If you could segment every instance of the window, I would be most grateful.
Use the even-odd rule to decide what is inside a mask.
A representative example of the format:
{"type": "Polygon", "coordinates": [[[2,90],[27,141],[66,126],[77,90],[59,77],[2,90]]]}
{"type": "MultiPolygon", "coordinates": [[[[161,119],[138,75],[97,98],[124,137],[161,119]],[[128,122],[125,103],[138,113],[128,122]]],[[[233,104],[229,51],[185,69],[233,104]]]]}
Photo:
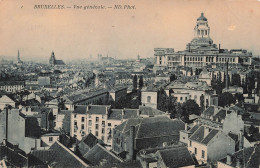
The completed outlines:
{"type": "Polygon", "coordinates": [[[98,131],[96,131],[95,134],[95,136],[98,136],[98,131]]]}
{"type": "Polygon", "coordinates": [[[89,121],[88,125],[91,126],[92,124],[92,120],[89,120],[89,121]]]}
{"type": "Polygon", "coordinates": [[[103,127],[102,129],[102,134],[106,133],[105,132],[105,129],[103,127]]]}
{"type": "Polygon", "coordinates": [[[53,142],[53,137],[49,137],[49,142],[53,142]]]}
{"type": "Polygon", "coordinates": [[[202,150],[202,158],[206,157],[205,156],[205,152],[206,151],[202,150]]]}
{"type": "Polygon", "coordinates": [[[151,101],[151,96],[147,96],[147,103],[150,103],[151,101]]]}
{"type": "Polygon", "coordinates": [[[111,123],[108,123],[108,126],[111,126],[111,123]]]}
{"type": "Polygon", "coordinates": [[[76,116],[78,115],[74,114],[74,118],[78,117],[76,116]]]}
{"type": "Polygon", "coordinates": [[[105,121],[102,121],[102,127],[105,127],[105,121]]]}
{"type": "Polygon", "coordinates": [[[183,97],[180,97],[180,100],[183,100],[183,97]]]}
{"type": "Polygon", "coordinates": [[[99,129],[99,125],[97,123],[95,126],[96,129],[99,129]]]}
{"type": "Polygon", "coordinates": [[[88,128],[88,133],[91,133],[91,128],[88,128]]]}
{"type": "Polygon", "coordinates": [[[197,155],[197,148],[195,146],[194,151],[195,155],[197,155]]]}
{"type": "Polygon", "coordinates": [[[99,122],[99,117],[96,117],[96,122],[99,122]]]}
{"type": "Polygon", "coordinates": [[[190,141],[190,148],[192,145],[192,141],[190,141]]]}
{"type": "Polygon", "coordinates": [[[84,124],[82,124],[81,127],[82,131],[84,128],[84,124]]]}
{"type": "Polygon", "coordinates": [[[81,119],[81,122],[84,122],[85,120],[85,118],[83,116],[81,119]]]}
{"type": "Polygon", "coordinates": [[[77,126],[77,121],[74,121],[74,126],[77,126]]]}

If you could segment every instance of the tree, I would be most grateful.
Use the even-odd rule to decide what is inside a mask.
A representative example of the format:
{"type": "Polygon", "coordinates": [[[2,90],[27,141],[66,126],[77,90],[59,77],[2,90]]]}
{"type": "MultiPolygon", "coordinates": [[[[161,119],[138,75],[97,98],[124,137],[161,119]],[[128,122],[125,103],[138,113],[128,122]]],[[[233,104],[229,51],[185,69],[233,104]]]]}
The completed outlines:
{"type": "Polygon", "coordinates": [[[143,88],[144,84],[143,80],[143,76],[141,76],[139,80],[139,90],[141,90],[143,88]]]}
{"type": "Polygon", "coordinates": [[[218,105],[224,107],[228,105],[229,107],[232,103],[233,105],[236,101],[234,97],[231,93],[227,92],[223,92],[225,93],[220,94],[218,100],[218,105]]]}
{"type": "Polygon", "coordinates": [[[172,74],[170,77],[170,82],[172,82],[176,80],[177,79],[175,74],[172,74]]]}
{"type": "Polygon", "coordinates": [[[200,115],[201,112],[200,111],[199,105],[193,100],[190,99],[188,100],[182,104],[182,118],[183,116],[185,120],[188,120],[189,119],[189,115],[193,114],[200,115]]]}
{"type": "Polygon", "coordinates": [[[133,90],[137,90],[137,75],[134,75],[133,80],[133,90]]]}
{"type": "Polygon", "coordinates": [[[177,113],[176,110],[176,98],[172,96],[167,96],[167,95],[163,89],[160,89],[158,92],[158,103],[157,108],[162,111],[170,113],[170,117],[173,118],[175,118],[177,113]]]}
{"type": "Polygon", "coordinates": [[[232,75],[231,85],[233,86],[236,85],[240,87],[241,85],[241,80],[240,75],[235,73],[235,74],[232,75]]]}
{"type": "Polygon", "coordinates": [[[200,105],[201,111],[204,111],[205,109],[205,104],[204,103],[205,99],[204,101],[204,96],[203,93],[200,97],[200,105]]]}
{"type": "Polygon", "coordinates": [[[235,100],[237,100],[239,102],[245,101],[244,100],[243,94],[239,93],[237,93],[234,95],[235,100]]]}

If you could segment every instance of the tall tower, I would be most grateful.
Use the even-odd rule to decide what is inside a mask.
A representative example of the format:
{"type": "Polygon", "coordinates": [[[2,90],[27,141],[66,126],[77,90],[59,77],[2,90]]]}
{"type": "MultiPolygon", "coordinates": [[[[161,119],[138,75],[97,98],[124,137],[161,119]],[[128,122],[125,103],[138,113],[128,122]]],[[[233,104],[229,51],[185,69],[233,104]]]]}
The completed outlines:
{"type": "Polygon", "coordinates": [[[21,64],[22,62],[20,58],[20,53],[18,48],[17,60],[17,64],[21,64]]]}
{"type": "Polygon", "coordinates": [[[208,26],[208,22],[206,17],[205,17],[203,12],[202,12],[200,17],[197,20],[196,25],[194,29],[194,33],[195,37],[201,38],[205,37],[209,37],[210,33],[210,27],[208,26]]]}
{"type": "Polygon", "coordinates": [[[52,50],[52,52],[49,62],[51,65],[55,65],[55,61],[56,61],[54,52],[52,50]]]}

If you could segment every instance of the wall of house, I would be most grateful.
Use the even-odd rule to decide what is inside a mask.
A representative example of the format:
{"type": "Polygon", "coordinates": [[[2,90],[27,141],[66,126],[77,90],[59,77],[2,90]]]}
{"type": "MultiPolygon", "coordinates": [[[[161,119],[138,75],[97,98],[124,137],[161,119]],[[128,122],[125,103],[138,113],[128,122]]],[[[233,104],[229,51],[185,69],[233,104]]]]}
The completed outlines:
{"type": "Polygon", "coordinates": [[[143,105],[157,109],[157,101],[158,103],[157,96],[157,92],[147,92],[145,91],[141,93],[141,101],[143,105]],[[148,100],[148,96],[150,96],[150,103],[148,100]]]}
{"type": "Polygon", "coordinates": [[[237,112],[232,112],[229,114],[227,114],[223,124],[223,132],[227,134],[230,132],[235,133],[233,134],[238,134],[242,132],[240,131],[244,132],[244,120],[243,122],[242,117],[241,115],[237,115],[237,112]]]}
{"type": "Polygon", "coordinates": [[[208,147],[208,161],[215,161],[220,159],[226,156],[227,154],[231,154],[235,152],[235,141],[223,133],[220,132],[209,142],[208,147]]]}
{"type": "Polygon", "coordinates": [[[126,97],[127,93],[127,88],[123,88],[125,89],[120,90],[115,93],[115,102],[119,101],[120,99],[126,97]]]}
{"type": "Polygon", "coordinates": [[[207,162],[208,154],[208,150],[206,145],[193,141],[192,141],[191,145],[189,140],[188,146],[188,150],[194,154],[199,163],[203,163],[201,162],[205,163],[207,162]],[[205,152],[204,157],[203,159],[202,155],[202,151],[204,151],[205,152]],[[197,149],[197,154],[195,154],[195,148],[197,149]]]}
{"type": "Polygon", "coordinates": [[[217,167],[220,168],[233,168],[233,167],[226,164],[218,161],[217,163],[217,167]]]}
{"type": "Polygon", "coordinates": [[[112,134],[113,130],[115,127],[123,122],[122,120],[109,120],[107,117],[107,115],[93,114],[89,115],[90,114],[76,114],[72,113],[71,118],[71,129],[70,131],[72,136],[76,135],[77,139],[80,140],[86,135],[90,133],[91,133],[97,137],[97,138],[102,140],[105,143],[112,146],[112,134]],[[77,127],[75,127],[75,120],[77,123],[77,127]],[[84,122],[82,122],[82,117],[84,118],[84,122]],[[97,120],[98,117],[98,122],[97,120]],[[84,127],[83,129],[81,128],[84,127]]]}
{"type": "Polygon", "coordinates": [[[41,147],[49,147],[57,141],[59,140],[59,136],[43,136],[40,138],[42,142],[41,143],[41,147]]]}
{"type": "Polygon", "coordinates": [[[15,102],[5,95],[4,94],[1,98],[0,96],[0,110],[3,110],[5,108],[6,104],[8,104],[12,106],[13,107],[15,107],[15,102]]]}
{"type": "Polygon", "coordinates": [[[183,130],[181,131],[180,132],[180,140],[179,141],[184,143],[187,144],[189,143],[189,138],[188,140],[189,136],[189,133],[187,131],[183,130]]]}

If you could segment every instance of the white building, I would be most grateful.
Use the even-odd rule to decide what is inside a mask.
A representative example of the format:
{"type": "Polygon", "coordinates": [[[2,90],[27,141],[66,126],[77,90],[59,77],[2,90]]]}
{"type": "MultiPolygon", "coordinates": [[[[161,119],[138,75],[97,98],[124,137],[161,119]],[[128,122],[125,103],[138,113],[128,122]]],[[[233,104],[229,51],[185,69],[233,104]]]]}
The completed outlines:
{"type": "Polygon", "coordinates": [[[187,50],[175,52],[173,48],[154,48],[154,54],[155,58],[154,71],[167,69],[170,70],[174,70],[178,66],[186,66],[194,68],[201,68],[206,65],[223,66],[227,62],[229,62],[231,66],[235,66],[239,64],[247,65],[251,64],[252,53],[246,51],[242,49],[234,49],[229,51],[225,49],[218,48],[216,44],[215,45],[210,37],[210,33],[211,31],[207,19],[202,12],[201,15],[197,20],[196,25],[194,29],[194,37],[191,42],[187,44],[186,49],[187,50]]]}

